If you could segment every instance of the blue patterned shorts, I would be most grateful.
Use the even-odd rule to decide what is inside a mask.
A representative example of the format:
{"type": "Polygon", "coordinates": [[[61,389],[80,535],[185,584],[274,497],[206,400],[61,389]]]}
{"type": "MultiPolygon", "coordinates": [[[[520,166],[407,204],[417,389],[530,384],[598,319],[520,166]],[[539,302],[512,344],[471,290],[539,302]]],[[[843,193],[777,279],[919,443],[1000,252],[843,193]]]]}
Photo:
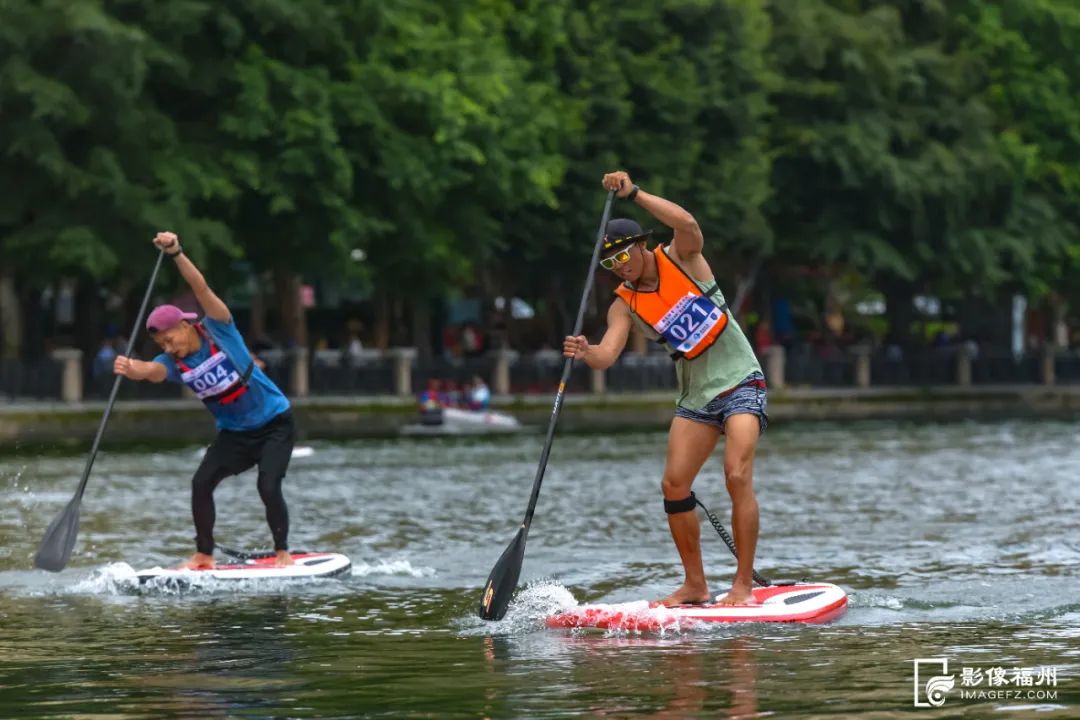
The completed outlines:
{"type": "Polygon", "coordinates": [[[678,406],[674,415],[693,421],[718,427],[722,433],[728,417],[739,414],[752,414],[758,416],[760,431],[763,435],[768,426],[767,403],[767,391],[763,374],[755,371],[734,388],[718,395],[700,410],[693,410],[678,406]]]}

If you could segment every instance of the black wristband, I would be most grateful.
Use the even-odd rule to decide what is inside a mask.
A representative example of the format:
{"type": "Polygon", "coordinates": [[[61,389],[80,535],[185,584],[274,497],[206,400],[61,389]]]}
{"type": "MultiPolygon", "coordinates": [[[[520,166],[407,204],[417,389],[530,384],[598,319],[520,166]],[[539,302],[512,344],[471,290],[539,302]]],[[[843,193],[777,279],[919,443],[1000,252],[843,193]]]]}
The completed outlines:
{"type": "Polygon", "coordinates": [[[639,191],[640,190],[639,186],[635,184],[625,198],[628,201],[633,202],[639,191]]]}
{"type": "Polygon", "coordinates": [[[183,252],[182,248],[178,247],[177,251],[172,253],[166,252],[167,256],[168,255],[175,258],[176,257],[182,254],[183,254],[183,252]]]}

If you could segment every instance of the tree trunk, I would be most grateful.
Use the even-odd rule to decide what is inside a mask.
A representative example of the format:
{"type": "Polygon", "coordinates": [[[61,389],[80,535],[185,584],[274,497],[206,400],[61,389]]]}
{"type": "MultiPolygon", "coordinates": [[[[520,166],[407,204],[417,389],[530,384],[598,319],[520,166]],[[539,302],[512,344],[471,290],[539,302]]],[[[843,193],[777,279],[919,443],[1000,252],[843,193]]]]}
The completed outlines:
{"type": "Polygon", "coordinates": [[[15,289],[14,276],[10,265],[5,263],[6,267],[0,271],[0,357],[7,359],[13,359],[20,356],[22,348],[22,325],[21,320],[22,314],[19,299],[15,289]]]}
{"type": "Polygon", "coordinates": [[[45,353],[46,337],[51,336],[55,331],[54,306],[51,302],[46,306],[43,300],[43,293],[41,289],[28,286],[23,286],[18,295],[21,313],[18,319],[21,332],[21,345],[18,355],[33,358],[41,358],[45,353]]]}
{"type": "Polygon", "coordinates": [[[286,347],[307,347],[307,337],[306,314],[301,302],[300,288],[301,284],[299,277],[291,272],[287,267],[277,267],[274,272],[274,284],[279,296],[280,302],[282,328],[286,347]]]}
{"type": "Polygon", "coordinates": [[[375,296],[375,323],[373,331],[373,342],[376,348],[380,350],[385,350],[389,347],[390,341],[390,305],[387,294],[385,290],[378,290],[375,296]]]}
{"type": "Polygon", "coordinates": [[[417,348],[418,355],[423,358],[430,358],[432,354],[432,344],[431,340],[432,328],[430,305],[428,301],[421,299],[416,299],[411,306],[412,345],[417,348]]]}
{"type": "Polygon", "coordinates": [[[262,282],[256,281],[254,290],[251,301],[249,328],[249,340],[253,342],[257,339],[265,336],[266,332],[266,312],[267,308],[266,297],[262,282]]]}
{"type": "Polygon", "coordinates": [[[736,290],[733,299],[729,305],[733,315],[737,317],[741,309],[747,298],[753,290],[763,263],[763,255],[758,255],[751,264],[745,276],[739,276],[736,281],[736,290]]]}
{"type": "Polygon", "coordinates": [[[479,324],[484,330],[488,350],[515,347],[521,347],[520,327],[513,315],[513,300],[517,291],[513,279],[508,275],[492,271],[491,267],[485,267],[481,272],[480,292],[481,296],[481,314],[479,324]],[[502,311],[495,310],[495,298],[500,296],[505,300],[502,311]]]}
{"type": "Polygon", "coordinates": [[[911,326],[914,316],[912,300],[914,295],[914,285],[908,281],[888,277],[878,284],[886,298],[886,315],[889,327],[888,336],[892,343],[905,347],[910,346],[911,338],[911,326]]]}
{"type": "Polygon", "coordinates": [[[103,310],[103,302],[99,293],[100,287],[96,280],[90,277],[78,278],[75,293],[75,314],[74,345],[83,351],[85,357],[94,357],[103,338],[104,317],[103,310]]]}
{"type": "Polygon", "coordinates": [[[409,345],[411,341],[407,324],[408,320],[404,298],[395,294],[391,298],[390,310],[391,326],[391,332],[390,341],[393,346],[398,347],[404,347],[409,345]]]}
{"type": "Polygon", "coordinates": [[[984,297],[973,295],[967,295],[961,301],[958,308],[959,332],[962,340],[972,340],[981,344],[992,340],[994,333],[992,326],[997,324],[994,305],[984,297]]]}
{"type": "Polygon", "coordinates": [[[547,321],[549,346],[553,348],[561,348],[565,335],[569,333],[572,326],[566,322],[567,308],[563,290],[564,284],[561,276],[557,275],[552,278],[547,290],[547,321]]]}
{"type": "Polygon", "coordinates": [[[770,327],[773,327],[773,315],[772,290],[773,286],[771,273],[773,269],[772,264],[759,269],[756,283],[751,295],[756,301],[760,320],[768,322],[770,327]]]}
{"type": "Polygon", "coordinates": [[[1066,349],[1069,344],[1068,331],[1066,321],[1068,307],[1064,297],[1053,291],[1048,298],[1048,304],[1050,308],[1050,322],[1047,341],[1050,346],[1056,350],[1066,349]]]}

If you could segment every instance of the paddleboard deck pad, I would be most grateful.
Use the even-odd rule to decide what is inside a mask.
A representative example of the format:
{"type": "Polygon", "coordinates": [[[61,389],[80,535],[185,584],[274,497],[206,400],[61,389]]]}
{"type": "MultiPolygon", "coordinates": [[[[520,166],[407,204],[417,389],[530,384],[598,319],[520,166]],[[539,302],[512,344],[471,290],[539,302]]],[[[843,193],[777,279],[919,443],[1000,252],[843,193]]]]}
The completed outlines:
{"type": "Polygon", "coordinates": [[[698,623],[766,622],[789,622],[822,623],[837,619],[846,609],[848,595],[838,586],[826,583],[799,583],[801,584],[760,587],[753,590],[755,604],[729,606],[713,604],[666,607],[657,602],[641,601],[612,604],[587,604],[565,610],[547,618],[546,622],[549,628],[586,628],[634,631],[658,631],[683,628],[698,623]]]}
{"type": "Polygon", "coordinates": [[[225,581],[234,580],[263,580],[272,579],[295,580],[306,580],[335,577],[348,572],[351,568],[351,561],[343,554],[307,552],[293,554],[294,565],[276,568],[274,556],[260,557],[226,563],[218,563],[214,569],[200,570],[165,568],[158,567],[135,572],[141,585],[155,581],[173,582],[186,584],[208,578],[225,581]]]}

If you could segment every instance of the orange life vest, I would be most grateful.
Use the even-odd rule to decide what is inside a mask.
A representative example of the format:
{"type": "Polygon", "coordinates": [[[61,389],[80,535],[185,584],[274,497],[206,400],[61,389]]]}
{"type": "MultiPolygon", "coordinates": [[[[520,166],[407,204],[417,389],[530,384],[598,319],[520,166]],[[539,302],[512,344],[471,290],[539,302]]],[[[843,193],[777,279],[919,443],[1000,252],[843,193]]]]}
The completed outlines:
{"type": "Polygon", "coordinates": [[[627,303],[631,311],[649,325],[661,336],[660,341],[673,347],[672,358],[692,360],[698,357],[714,343],[728,326],[727,304],[717,305],[711,298],[719,288],[715,283],[704,293],[689,275],[667,255],[661,245],[654,250],[658,276],[657,289],[648,292],[638,291],[622,283],[614,292],[627,303]]]}

